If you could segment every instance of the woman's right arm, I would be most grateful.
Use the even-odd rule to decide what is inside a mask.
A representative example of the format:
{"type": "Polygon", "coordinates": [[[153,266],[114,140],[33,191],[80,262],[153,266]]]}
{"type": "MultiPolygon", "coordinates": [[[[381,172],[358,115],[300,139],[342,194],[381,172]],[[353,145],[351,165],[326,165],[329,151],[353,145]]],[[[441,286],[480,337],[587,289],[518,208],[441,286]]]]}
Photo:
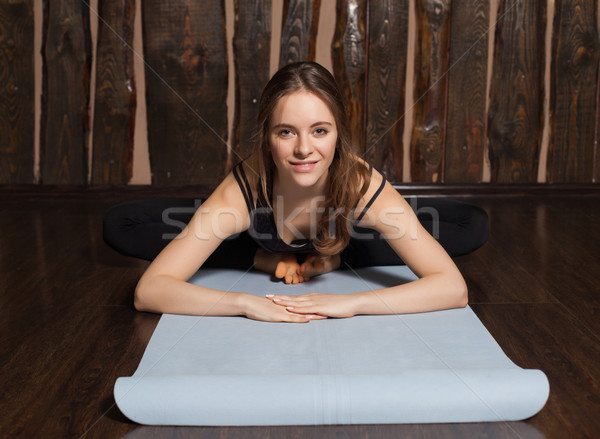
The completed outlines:
{"type": "Polygon", "coordinates": [[[138,282],[135,292],[134,305],[137,310],[162,313],[221,316],[244,315],[250,318],[271,321],[289,321],[302,322],[309,321],[311,317],[301,316],[289,312],[266,298],[245,293],[218,290],[191,284],[187,281],[200,267],[225,238],[245,230],[249,227],[249,214],[242,194],[233,175],[229,174],[210,197],[201,205],[186,228],[172,241],[163,250],[154,260],[138,282]]]}

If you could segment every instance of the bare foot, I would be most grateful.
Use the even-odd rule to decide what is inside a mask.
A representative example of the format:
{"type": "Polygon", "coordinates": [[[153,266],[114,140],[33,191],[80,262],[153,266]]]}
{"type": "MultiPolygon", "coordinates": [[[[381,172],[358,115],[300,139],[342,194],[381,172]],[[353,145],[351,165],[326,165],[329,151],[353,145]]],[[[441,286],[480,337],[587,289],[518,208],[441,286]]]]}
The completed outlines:
{"type": "Polygon", "coordinates": [[[283,279],[286,284],[296,284],[305,280],[303,275],[299,274],[299,270],[300,266],[295,255],[291,254],[281,254],[281,259],[277,264],[275,272],[275,277],[278,278],[283,279]]]}
{"type": "Polygon", "coordinates": [[[308,255],[304,263],[299,268],[299,274],[306,280],[314,276],[330,272],[338,268],[339,268],[341,260],[339,255],[328,256],[324,256],[316,254],[308,255]]]}
{"type": "Polygon", "coordinates": [[[256,252],[254,260],[255,266],[257,269],[267,273],[274,274],[277,278],[281,279],[287,284],[296,284],[305,280],[304,276],[299,274],[299,268],[300,266],[294,254],[285,254],[271,253],[259,247],[256,252]]]}

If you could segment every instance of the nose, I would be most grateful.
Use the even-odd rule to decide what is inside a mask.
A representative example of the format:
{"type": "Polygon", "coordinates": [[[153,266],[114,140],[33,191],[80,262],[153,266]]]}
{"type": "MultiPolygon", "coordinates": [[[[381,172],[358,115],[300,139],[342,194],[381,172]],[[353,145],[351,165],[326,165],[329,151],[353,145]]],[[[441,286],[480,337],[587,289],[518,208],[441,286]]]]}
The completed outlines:
{"type": "Polygon", "coordinates": [[[313,147],[311,142],[307,135],[300,135],[297,140],[296,145],[294,152],[296,156],[303,157],[308,157],[313,151],[313,147]]]}

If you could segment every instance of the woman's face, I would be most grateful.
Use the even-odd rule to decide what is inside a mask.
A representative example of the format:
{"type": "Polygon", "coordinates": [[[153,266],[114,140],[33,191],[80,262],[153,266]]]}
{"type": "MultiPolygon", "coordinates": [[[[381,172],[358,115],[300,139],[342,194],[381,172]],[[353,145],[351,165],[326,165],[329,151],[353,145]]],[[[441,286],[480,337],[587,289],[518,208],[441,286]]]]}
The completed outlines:
{"type": "Polygon", "coordinates": [[[326,183],[328,170],[333,160],[337,141],[337,129],[334,116],[325,102],[315,95],[306,91],[300,91],[285,96],[279,100],[271,118],[269,132],[269,141],[273,160],[277,168],[277,174],[281,182],[292,182],[302,187],[322,186],[326,183]]]}

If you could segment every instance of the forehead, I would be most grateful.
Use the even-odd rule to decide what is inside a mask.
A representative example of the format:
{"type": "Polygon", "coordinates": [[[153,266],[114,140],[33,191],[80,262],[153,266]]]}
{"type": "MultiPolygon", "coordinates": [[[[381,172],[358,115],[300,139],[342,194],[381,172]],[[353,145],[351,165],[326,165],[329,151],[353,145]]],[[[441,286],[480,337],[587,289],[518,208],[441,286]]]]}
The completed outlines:
{"type": "Polygon", "coordinates": [[[271,118],[271,125],[279,124],[283,123],[293,125],[311,124],[317,121],[326,121],[335,124],[335,119],[328,105],[319,97],[312,93],[305,91],[299,91],[284,96],[278,102],[271,118]]]}

